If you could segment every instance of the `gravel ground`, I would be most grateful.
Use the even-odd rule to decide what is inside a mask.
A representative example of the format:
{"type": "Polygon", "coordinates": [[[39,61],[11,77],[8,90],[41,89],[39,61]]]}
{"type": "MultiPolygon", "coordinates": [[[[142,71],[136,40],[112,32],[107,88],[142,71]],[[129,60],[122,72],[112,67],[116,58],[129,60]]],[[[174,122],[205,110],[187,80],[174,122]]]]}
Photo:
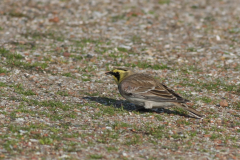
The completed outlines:
{"type": "Polygon", "coordinates": [[[240,159],[240,15],[240,9],[239,0],[176,0],[141,0],[137,1],[127,0],[112,1],[108,0],[23,0],[19,1],[11,0],[0,0],[0,134],[0,159],[36,159],[40,157],[44,159],[234,159],[240,159]],[[123,66],[130,67],[137,72],[149,73],[184,97],[192,101],[189,105],[207,116],[203,119],[195,119],[187,116],[183,111],[176,109],[166,110],[160,109],[141,112],[136,111],[134,105],[124,100],[118,92],[117,87],[112,78],[103,74],[114,66],[123,66]]]}

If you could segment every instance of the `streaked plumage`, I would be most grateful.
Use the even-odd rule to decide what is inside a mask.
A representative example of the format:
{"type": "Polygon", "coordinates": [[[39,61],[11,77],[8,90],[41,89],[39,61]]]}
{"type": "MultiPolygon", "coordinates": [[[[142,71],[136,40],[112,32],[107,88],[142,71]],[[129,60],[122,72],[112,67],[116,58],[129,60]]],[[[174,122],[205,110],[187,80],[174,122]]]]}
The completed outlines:
{"type": "Polygon", "coordinates": [[[199,118],[203,117],[201,114],[194,109],[185,104],[185,103],[190,101],[188,100],[183,98],[165,85],[159,82],[151,76],[150,76],[146,74],[134,73],[130,70],[121,68],[116,68],[111,71],[106,73],[112,75],[118,85],[118,88],[121,95],[130,102],[143,107],[147,109],[156,108],[166,108],[176,106],[185,110],[188,111],[189,115],[193,116],[194,117],[199,118]]]}

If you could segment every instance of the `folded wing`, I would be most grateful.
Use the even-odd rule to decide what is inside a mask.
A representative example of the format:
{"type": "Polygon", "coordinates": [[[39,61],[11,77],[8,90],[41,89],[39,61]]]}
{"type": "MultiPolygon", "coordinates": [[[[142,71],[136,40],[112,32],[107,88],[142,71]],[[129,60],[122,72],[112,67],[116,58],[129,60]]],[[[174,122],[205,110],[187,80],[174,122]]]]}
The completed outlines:
{"type": "Polygon", "coordinates": [[[151,101],[160,102],[182,102],[182,103],[190,101],[183,98],[176,93],[165,85],[158,82],[152,77],[144,74],[136,74],[131,76],[125,80],[122,81],[120,86],[118,87],[121,87],[121,92],[123,92],[123,94],[127,94],[127,95],[132,97],[133,98],[139,98],[151,101]]]}

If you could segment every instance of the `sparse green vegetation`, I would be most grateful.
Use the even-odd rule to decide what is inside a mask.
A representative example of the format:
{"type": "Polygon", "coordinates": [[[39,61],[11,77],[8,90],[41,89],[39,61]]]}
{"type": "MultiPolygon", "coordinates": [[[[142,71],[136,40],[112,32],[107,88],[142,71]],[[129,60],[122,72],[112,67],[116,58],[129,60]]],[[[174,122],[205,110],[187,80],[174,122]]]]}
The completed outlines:
{"type": "Polygon", "coordinates": [[[229,30],[229,33],[233,33],[236,34],[240,33],[240,28],[233,28],[229,30]]]}
{"type": "Polygon", "coordinates": [[[65,73],[61,75],[68,77],[72,77],[72,74],[70,73],[65,73]]]}
{"type": "MultiPolygon", "coordinates": [[[[8,85],[10,86],[8,87],[13,87],[16,93],[17,93],[27,96],[35,95],[35,93],[31,90],[29,89],[25,90],[22,85],[23,84],[18,84],[16,85],[8,85]]],[[[7,85],[3,83],[2,85],[4,86],[9,86],[7,85]]]]}
{"type": "Polygon", "coordinates": [[[154,116],[160,121],[163,121],[163,117],[159,115],[154,116]]]}
{"type": "Polygon", "coordinates": [[[160,125],[154,128],[149,128],[148,131],[149,129],[149,134],[153,135],[154,137],[158,139],[162,139],[164,137],[168,135],[169,134],[165,134],[167,133],[166,127],[164,125],[160,125]]]}
{"type": "Polygon", "coordinates": [[[64,91],[58,91],[57,94],[63,96],[68,96],[69,95],[68,92],[64,91]]]}
{"type": "Polygon", "coordinates": [[[44,159],[169,159],[198,159],[204,157],[215,159],[239,159],[240,110],[239,55],[240,30],[238,23],[240,19],[237,13],[237,1],[226,3],[222,1],[209,1],[205,4],[199,0],[193,1],[179,1],[163,0],[135,2],[131,1],[108,1],[101,0],[94,2],[82,1],[80,6],[70,0],[64,0],[56,1],[52,4],[47,1],[20,1],[16,3],[6,0],[0,2],[1,9],[0,44],[0,159],[33,159],[37,157],[44,159]],[[153,75],[156,79],[175,91],[182,97],[191,100],[187,104],[206,116],[202,119],[191,118],[186,111],[175,107],[141,110],[136,106],[123,98],[118,91],[118,87],[110,76],[105,75],[105,71],[109,71],[116,66],[133,68],[134,71],[153,75]],[[216,14],[214,9],[208,8],[224,8],[223,14],[216,14]],[[229,102],[224,107],[222,98],[229,102]],[[208,12],[203,12],[207,7],[208,12]]]}
{"type": "Polygon", "coordinates": [[[214,140],[220,137],[221,137],[221,135],[214,133],[213,133],[210,138],[212,140],[214,140]]]}
{"type": "Polygon", "coordinates": [[[118,149],[114,147],[110,146],[105,148],[108,150],[106,151],[110,152],[114,151],[118,151],[118,149]]]}
{"type": "Polygon", "coordinates": [[[151,65],[150,63],[146,62],[139,62],[136,64],[125,64],[125,66],[130,67],[135,67],[144,68],[142,69],[150,68],[156,70],[170,69],[171,68],[166,65],[162,64],[157,64],[151,65]]]}
{"type": "Polygon", "coordinates": [[[170,2],[170,0],[159,0],[158,3],[161,4],[169,4],[170,2]]]}
{"type": "Polygon", "coordinates": [[[128,49],[119,47],[118,48],[117,47],[118,51],[123,52],[128,52],[128,49]]]}
{"type": "Polygon", "coordinates": [[[10,53],[10,51],[3,48],[0,48],[0,55],[7,58],[9,60],[17,59],[18,60],[23,58],[23,56],[19,54],[15,53],[10,53]]]}
{"type": "Polygon", "coordinates": [[[129,127],[130,125],[126,123],[122,122],[115,121],[115,125],[114,123],[113,128],[118,128],[129,127]]]}
{"type": "Polygon", "coordinates": [[[90,157],[88,158],[93,159],[102,159],[104,157],[102,155],[94,154],[88,156],[90,157]]]}
{"type": "Polygon", "coordinates": [[[141,139],[140,135],[136,134],[134,134],[130,137],[126,138],[126,140],[124,144],[127,145],[135,145],[143,143],[142,142],[142,137],[141,139]]]}
{"type": "Polygon", "coordinates": [[[175,124],[180,125],[185,125],[183,126],[188,125],[192,124],[188,121],[184,120],[179,120],[175,122],[177,123],[175,124]]]}
{"type": "Polygon", "coordinates": [[[197,9],[200,8],[196,5],[192,5],[191,8],[193,9],[197,9]]]}
{"type": "Polygon", "coordinates": [[[15,11],[11,11],[8,13],[9,15],[10,16],[19,18],[24,17],[28,17],[28,16],[22,13],[15,11]]]}
{"type": "Polygon", "coordinates": [[[2,82],[0,82],[0,87],[6,87],[8,85],[6,83],[2,82]]]}
{"type": "Polygon", "coordinates": [[[48,38],[56,40],[62,42],[64,41],[64,36],[58,33],[51,31],[44,32],[34,31],[29,31],[27,32],[22,34],[22,36],[23,36],[27,38],[31,37],[32,38],[36,40],[44,38],[48,38]]]}
{"type": "Polygon", "coordinates": [[[234,107],[236,110],[240,110],[240,102],[236,102],[238,103],[234,103],[234,107]]]}
{"type": "Polygon", "coordinates": [[[211,98],[207,97],[203,97],[201,98],[203,102],[208,103],[210,103],[212,101],[211,98]]]}
{"type": "Polygon", "coordinates": [[[191,131],[187,134],[191,137],[195,137],[197,134],[197,132],[195,131],[191,131]]]}
{"type": "Polygon", "coordinates": [[[70,56],[72,57],[76,60],[82,60],[83,58],[83,57],[79,55],[74,55],[76,56],[70,56]]]}
{"type": "Polygon", "coordinates": [[[32,63],[24,62],[22,60],[24,57],[21,55],[16,53],[12,53],[9,51],[3,48],[0,48],[0,55],[7,58],[6,59],[7,66],[12,67],[18,67],[26,69],[31,69],[35,68],[37,70],[43,70],[48,67],[48,64],[46,63],[42,63],[36,62],[32,63]]]}
{"type": "MultiPolygon", "coordinates": [[[[142,41],[141,37],[136,35],[135,34],[132,38],[132,42],[135,43],[141,43],[142,41]]],[[[150,13],[151,13],[151,12],[150,11],[150,13]]]]}
{"type": "Polygon", "coordinates": [[[3,68],[0,67],[0,74],[3,73],[7,73],[7,70],[3,68]]]}
{"type": "Polygon", "coordinates": [[[196,52],[197,50],[195,48],[191,47],[186,49],[188,50],[186,51],[192,52],[196,52]]]}
{"type": "Polygon", "coordinates": [[[114,16],[111,17],[112,21],[112,22],[116,22],[125,18],[125,15],[123,13],[122,15],[118,15],[114,16]]]}

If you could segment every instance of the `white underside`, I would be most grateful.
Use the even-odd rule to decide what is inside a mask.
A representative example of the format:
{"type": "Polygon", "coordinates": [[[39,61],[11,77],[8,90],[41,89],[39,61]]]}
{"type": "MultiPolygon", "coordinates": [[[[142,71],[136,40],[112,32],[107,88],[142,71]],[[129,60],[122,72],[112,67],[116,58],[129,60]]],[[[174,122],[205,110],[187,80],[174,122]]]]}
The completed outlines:
{"type": "Polygon", "coordinates": [[[148,101],[136,98],[129,98],[126,100],[128,100],[132,103],[139,106],[142,106],[147,109],[156,108],[165,108],[169,107],[174,106],[174,103],[170,102],[160,102],[148,101]]]}

